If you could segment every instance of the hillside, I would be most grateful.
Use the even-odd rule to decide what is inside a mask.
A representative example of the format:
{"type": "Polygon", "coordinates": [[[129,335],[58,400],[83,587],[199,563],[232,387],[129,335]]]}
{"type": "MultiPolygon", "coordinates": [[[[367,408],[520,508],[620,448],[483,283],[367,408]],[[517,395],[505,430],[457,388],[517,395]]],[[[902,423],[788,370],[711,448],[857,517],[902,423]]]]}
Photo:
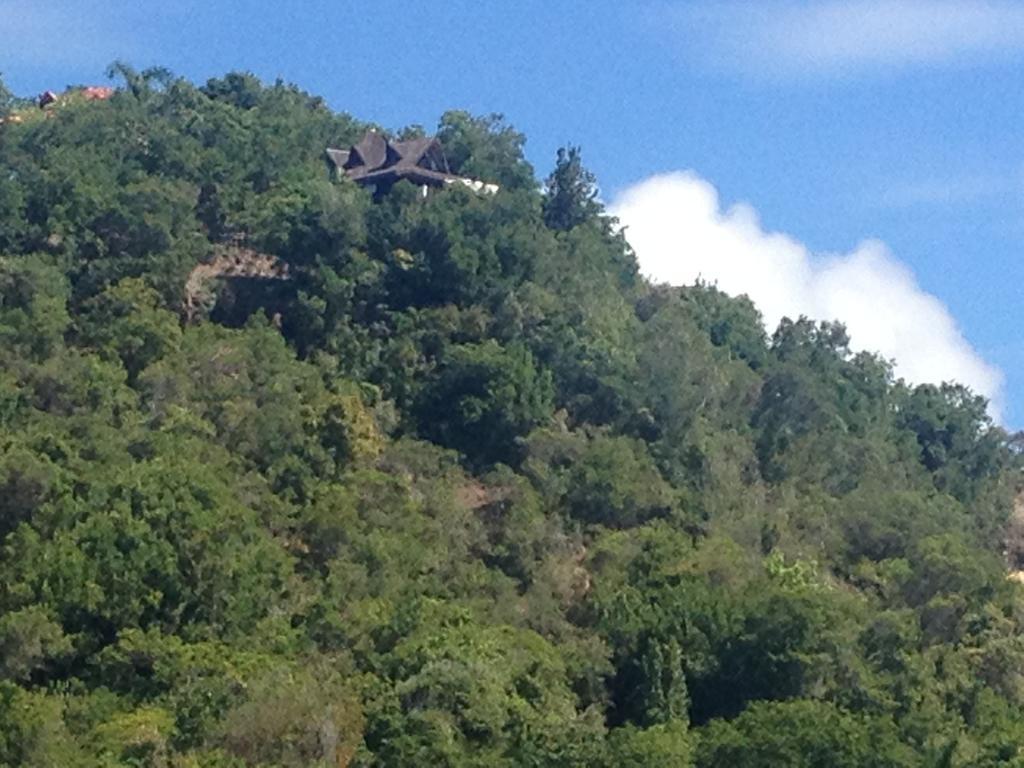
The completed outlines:
{"type": "MultiPolygon", "coordinates": [[[[696,766],[910,767],[1024,765],[1024,587],[1006,574],[1024,567],[1024,534],[1012,508],[1022,468],[1018,443],[988,420],[985,401],[957,384],[911,387],[894,378],[890,362],[850,351],[842,325],[788,319],[768,335],[755,306],[703,284],[679,289],[646,283],[574,148],[560,153],[545,185],[522,156],[525,138],[499,118],[447,112],[435,130],[452,173],[500,186],[494,195],[455,185],[425,194],[404,180],[378,196],[327,168],[324,148],[352,146],[370,126],[293,87],[233,74],[198,87],[163,72],[119,67],[123,83],[108,99],[68,99],[39,116],[0,126],[0,766],[696,766]]],[[[15,104],[0,83],[0,118],[15,104]]]]}

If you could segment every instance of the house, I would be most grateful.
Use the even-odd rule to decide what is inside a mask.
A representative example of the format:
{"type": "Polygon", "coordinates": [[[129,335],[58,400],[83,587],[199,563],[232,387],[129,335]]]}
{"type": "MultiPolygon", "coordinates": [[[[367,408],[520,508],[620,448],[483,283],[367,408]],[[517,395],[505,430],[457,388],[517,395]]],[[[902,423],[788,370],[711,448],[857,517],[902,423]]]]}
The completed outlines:
{"type": "Polygon", "coordinates": [[[402,141],[390,141],[375,131],[368,131],[359,142],[347,150],[329,148],[325,151],[329,165],[337,176],[345,176],[378,194],[386,193],[397,181],[405,180],[420,187],[425,196],[430,188],[442,188],[451,184],[461,184],[481,193],[495,194],[499,186],[452,174],[440,142],[434,137],[423,137],[402,141]]]}
{"type": "Polygon", "coordinates": [[[86,100],[93,101],[100,101],[109,99],[114,95],[115,89],[111,87],[97,86],[88,86],[82,89],[82,94],[86,100]]]}
{"type": "Polygon", "coordinates": [[[115,94],[115,89],[111,87],[99,86],[86,86],[73,88],[59,94],[49,89],[40,95],[37,101],[39,108],[45,110],[51,107],[60,107],[83,100],[88,101],[104,101],[110,99],[115,94]]]}

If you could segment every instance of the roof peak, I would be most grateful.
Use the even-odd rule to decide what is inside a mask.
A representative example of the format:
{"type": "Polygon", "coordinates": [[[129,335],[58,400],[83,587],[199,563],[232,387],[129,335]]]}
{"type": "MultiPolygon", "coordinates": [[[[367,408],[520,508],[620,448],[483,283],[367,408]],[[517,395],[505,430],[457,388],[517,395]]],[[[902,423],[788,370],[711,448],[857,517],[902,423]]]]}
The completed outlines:
{"type": "MultiPolygon", "coordinates": [[[[370,129],[348,151],[329,147],[326,151],[328,160],[339,174],[343,174],[357,183],[389,186],[398,180],[407,179],[419,185],[440,187],[455,181],[472,182],[452,174],[440,142],[436,136],[416,136],[401,140],[391,140],[375,129],[370,129]]],[[[483,185],[489,190],[495,185],[483,185]]]]}

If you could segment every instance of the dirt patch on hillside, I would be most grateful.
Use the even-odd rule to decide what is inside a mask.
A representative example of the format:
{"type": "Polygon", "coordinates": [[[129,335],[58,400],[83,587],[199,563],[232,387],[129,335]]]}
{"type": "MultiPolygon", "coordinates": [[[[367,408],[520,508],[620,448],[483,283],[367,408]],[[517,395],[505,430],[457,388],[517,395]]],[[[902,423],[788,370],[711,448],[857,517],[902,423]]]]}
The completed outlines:
{"type": "Polygon", "coordinates": [[[191,323],[201,314],[210,308],[216,297],[214,289],[215,281],[224,279],[239,278],[274,280],[287,280],[291,278],[289,265],[272,255],[260,252],[239,244],[216,246],[212,259],[195,267],[190,274],[185,285],[183,300],[183,312],[187,322],[191,323]]]}

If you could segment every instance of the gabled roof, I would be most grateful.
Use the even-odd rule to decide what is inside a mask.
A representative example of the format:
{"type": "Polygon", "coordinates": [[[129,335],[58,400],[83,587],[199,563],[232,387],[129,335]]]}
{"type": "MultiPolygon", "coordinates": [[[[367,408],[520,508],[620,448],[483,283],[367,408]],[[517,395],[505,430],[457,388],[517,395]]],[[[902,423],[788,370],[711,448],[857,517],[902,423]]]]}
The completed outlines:
{"type": "Polygon", "coordinates": [[[402,141],[388,141],[381,134],[370,131],[348,151],[337,149],[327,149],[328,160],[339,170],[354,180],[369,182],[385,178],[409,178],[420,183],[443,183],[446,179],[455,178],[450,172],[442,147],[436,138],[423,137],[402,141]]]}
{"type": "Polygon", "coordinates": [[[350,151],[330,148],[325,151],[330,162],[339,170],[343,170],[350,157],[350,151]]]}
{"type": "Polygon", "coordinates": [[[405,166],[415,166],[438,172],[449,174],[449,169],[446,158],[440,143],[436,138],[428,137],[422,137],[389,144],[389,149],[397,158],[396,165],[405,166]]]}
{"type": "Polygon", "coordinates": [[[438,187],[454,183],[461,183],[477,191],[493,193],[498,190],[496,185],[479,182],[452,174],[440,142],[435,137],[419,137],[403,141],[389,141],[376,131],[368,131],[360,141],[348,150],[330,148],[326,150],[327,159],[339,174],[343,174],[360,184],[371,185],[381,184],[386,186],[404,178],[415,184],[438,187]]]}
{"type": "Polygon", "coordinates": [[[375,169],[384,165],[387,159],[388,151],[388,143],[384,137],[373,131],[369,131],[364,136],[350,151],[349,161],[346,165],[347,169],[362,167],[369,169],[375,169]]]}

